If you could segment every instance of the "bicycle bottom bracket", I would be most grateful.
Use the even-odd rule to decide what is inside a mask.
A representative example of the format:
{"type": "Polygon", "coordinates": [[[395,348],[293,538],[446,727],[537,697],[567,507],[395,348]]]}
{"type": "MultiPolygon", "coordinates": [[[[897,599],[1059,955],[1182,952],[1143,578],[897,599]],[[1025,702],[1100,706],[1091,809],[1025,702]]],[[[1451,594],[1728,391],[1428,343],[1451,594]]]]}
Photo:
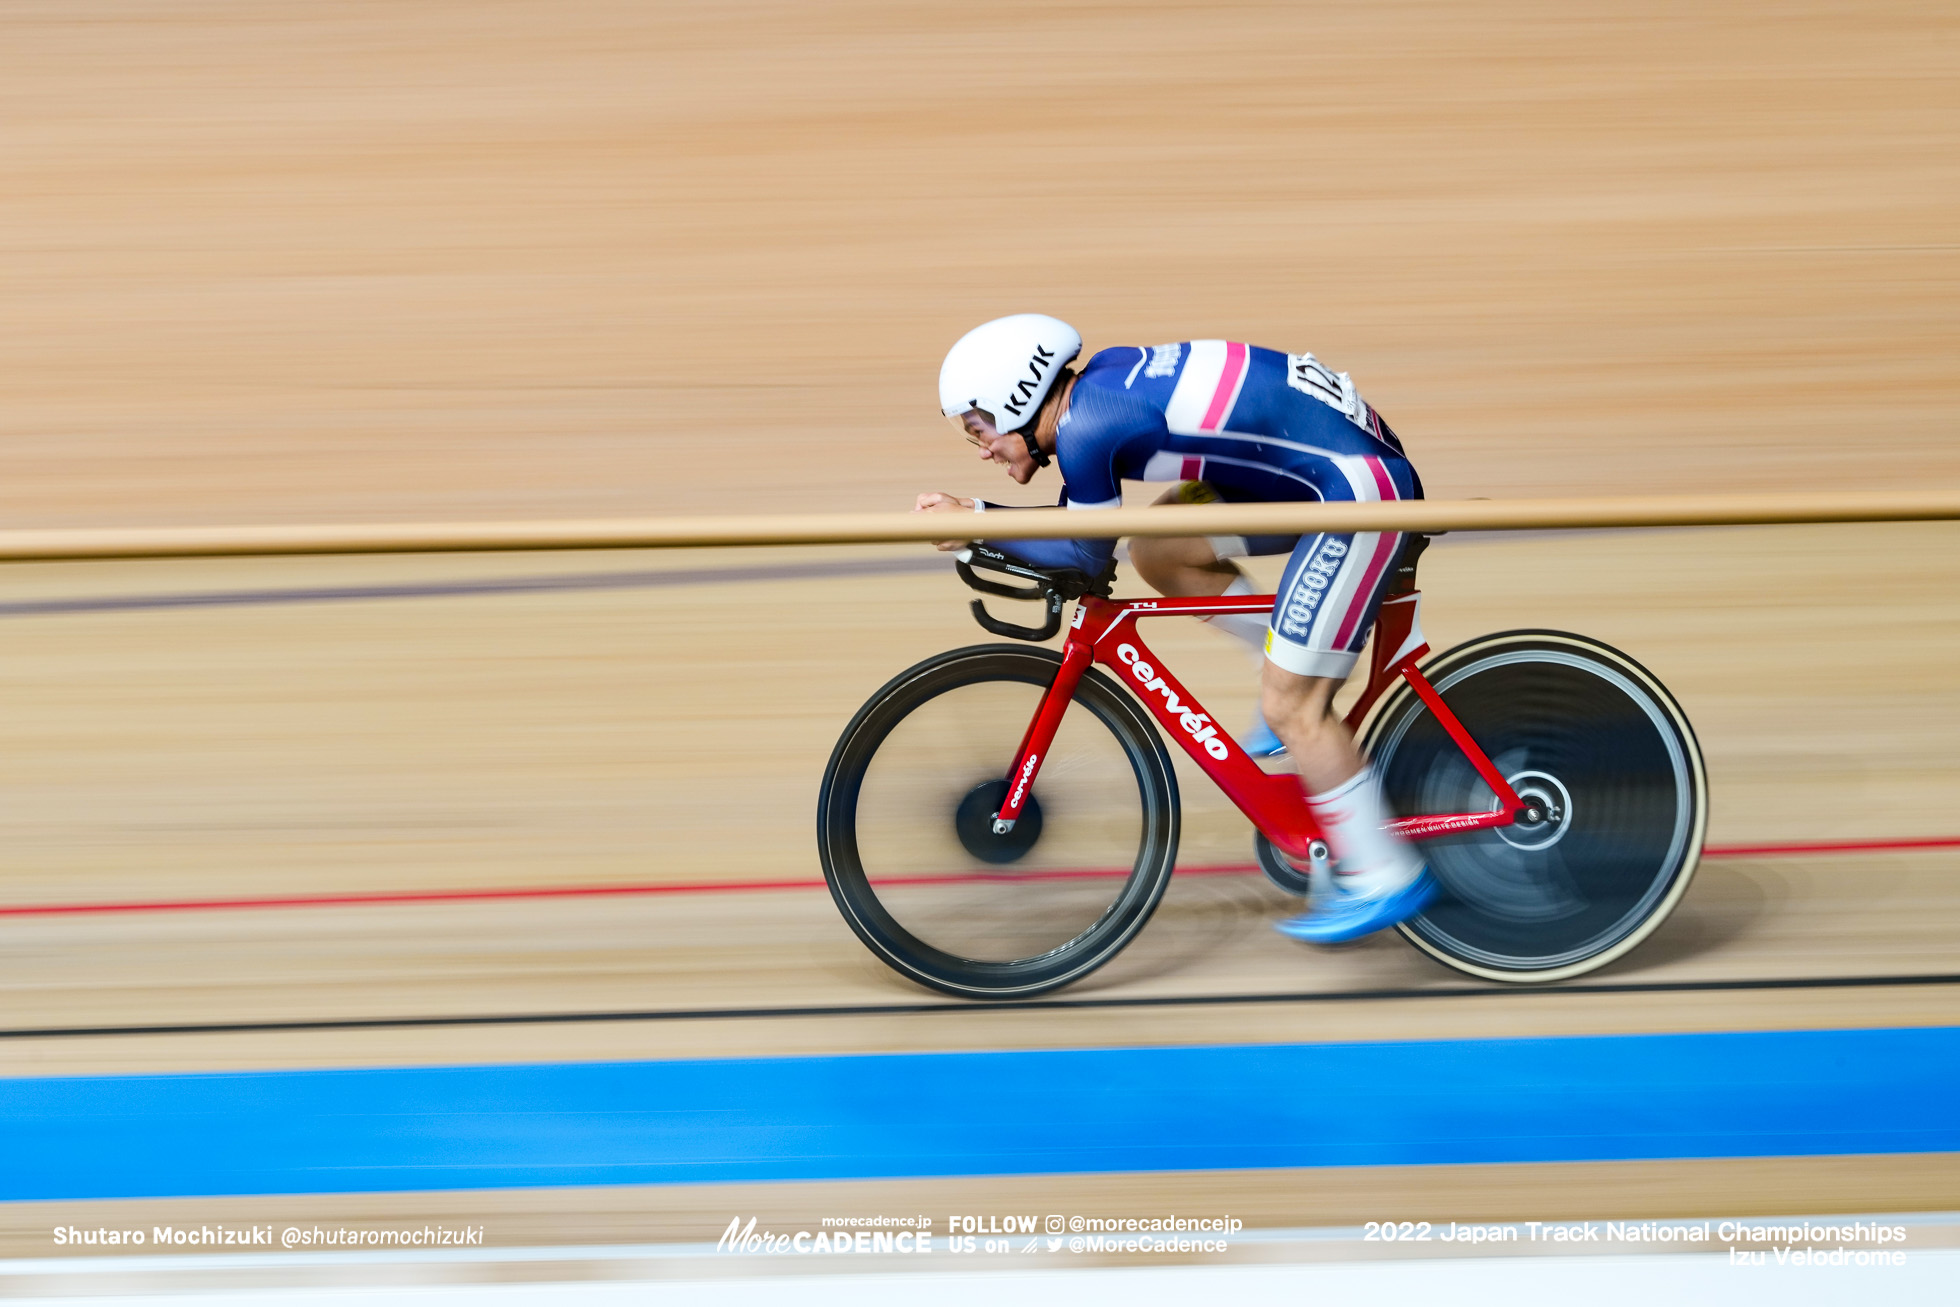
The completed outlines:
{"type": "Polygon", "coordinates": [[[1003,779],[984,781],[969,791],[960,803],[955,815],[955,828],[960,844],[975,858],[991,864],[1006,864],[1019,860],[1038,841],[1042,828],[1041,807],[1032,793],[1026,799],[1019,818],[1012,829],[1002,834],[995,834],[993,821],[1008,797],[1008,782],[1003,779]]]}

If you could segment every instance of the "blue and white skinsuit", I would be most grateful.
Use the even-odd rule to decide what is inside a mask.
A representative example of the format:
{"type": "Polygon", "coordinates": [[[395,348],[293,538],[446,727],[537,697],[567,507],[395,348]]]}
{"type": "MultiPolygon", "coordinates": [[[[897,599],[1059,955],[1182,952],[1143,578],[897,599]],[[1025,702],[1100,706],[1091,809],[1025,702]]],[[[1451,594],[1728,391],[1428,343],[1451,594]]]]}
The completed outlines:
{"type": "MultiPolygon", "coordinates": [[[[1288,354],[1235,342],[1202,340],[1147,347],[1115,347],[1098,352],[1081,371],[1058,429],[1056,457],[1065,481],[1061,503],[1072,509],[1093,510],[1121,505],[1120,480],[1205,482],[1226,502],[1373,501],[1421,498],[1421,485],[1395,434],[1358,395],[1346,373],[1334,373],[1308,354],[1288,354]]],[[[1306,536],[1212,537],[1219,558],[1290,552],[1265,641],[1267,658],[1295,674],[1342,679],[1349,674],[1367,637],[1403,543],[1399,533],[1318,534],[1306,536]]],[[[1112,555],[1114,539],[1001,541],[992,546],[1037,566],[1075,567],[1097,575],[1112,555]]]]}

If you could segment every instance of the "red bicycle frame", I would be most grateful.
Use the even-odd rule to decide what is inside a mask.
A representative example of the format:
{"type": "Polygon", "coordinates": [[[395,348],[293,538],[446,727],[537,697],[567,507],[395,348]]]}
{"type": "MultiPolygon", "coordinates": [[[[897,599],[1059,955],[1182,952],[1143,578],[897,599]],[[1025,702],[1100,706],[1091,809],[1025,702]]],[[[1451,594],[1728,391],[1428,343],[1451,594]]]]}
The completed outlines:
{"type": "MultiPolygon", "coordinates": [[[[1289,773],[1267,773],[1243,751],[1151,651],[1135,625],[1143,617],[1270,613],[1275,595],[1122,601],[1086,596],[1079,600],[1065,643],[1061,668],[1045,695],[1013,761],[1009,791],[996,820],[1002,833],[1018,820],[1043,759],[1084,672],[1093,661],[1111,670],[1143,703],[1193,760],[1275,845],[1293,859],[1308,860],[1310,845],[1321,838],[1298,777],[1289,773]]],[[[1389,825],[1410,840],[1513,824],[1527,807],[1415,665],[1428,650],[1417,623],[1420,593],[1412,589],[1385,597],[1374,628],[1368,684],[1344,720],[1351,730],[1397,678],[1405,680],[1432,712],[1498,799],[1494,811],[1401,817],[1389,825]]]]}

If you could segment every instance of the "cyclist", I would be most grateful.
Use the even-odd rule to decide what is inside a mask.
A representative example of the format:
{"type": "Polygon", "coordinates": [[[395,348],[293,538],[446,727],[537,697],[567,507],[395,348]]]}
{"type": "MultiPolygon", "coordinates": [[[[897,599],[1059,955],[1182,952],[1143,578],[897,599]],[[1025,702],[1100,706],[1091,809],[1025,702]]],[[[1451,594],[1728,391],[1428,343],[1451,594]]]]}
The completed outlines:
{"type": "MultiPolygon", "coordinates": [[[[1072,369],[1083,342],[1072,326],[1046,315],[1020,314],[988,322],[963,336],[947,354],[940,373],[941,409],[982,453],[1023,486],[1054,460],[1064,480],[1059,503],[1073,510],[1118,507],[1123,479],[1178,483],[1156,502],[1371,501],[1420,498],[1420,484],[1395,434],[1357,393],[1347,374],[1333,372],[1314,358],[1214,339],[1108,348],[1072,369]]],[[[1290,752],[1336,861],[1335,895],[1277,926],[1285,934],[1314,943],[1335,943],[1372,933],[1420,913],[1439,893],[1418,852],[1384,826],[1388,815],[1375,778],[1330,705],[1366,640],[1403,542],[1396,532],[1133,540],[1130,560],[1147,583],[1173,597],[1257,593],[1232,558],[1290,552],[1271,618],[1223,614],[1208,620],[1263,651],[1261,715],[1244,744],[1251,752],[1290,752]]],[[[1114,550],[1113,538],[995,542],[992,546],[1036,566],[1102,571],[1114,550]]],[[[932,491],[917,497],[918,512],[987,512],[1004,506],[932,491]]],[[[940,549],[961,549],[965,541],[942,541],[940,549]]]]}

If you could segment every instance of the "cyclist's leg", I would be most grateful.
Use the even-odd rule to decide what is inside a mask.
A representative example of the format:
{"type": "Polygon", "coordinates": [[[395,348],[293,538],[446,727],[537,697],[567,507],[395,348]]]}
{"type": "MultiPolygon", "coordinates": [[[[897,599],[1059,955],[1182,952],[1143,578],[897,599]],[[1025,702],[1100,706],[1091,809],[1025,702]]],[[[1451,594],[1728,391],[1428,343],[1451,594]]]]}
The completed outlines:
{"type": "Polygon", "coordinates": [[[1224,593],[1234,581],[1243,577],[1233,564],[1218,557],[1206,539],[1201,537],[1175,537],[1171,538],[1139,538],[1131,541],[1130,560],[1141,579],[1162,594],[1175,597],[1213,596],[1224,593]]]}
{"type": "Polygon", "coordinates": [[[1330,943],[1380,929],[1420,911],[1435,894],[1419,853],[1384,827],[1389,817],[1371,769],[1363,762],[1345,726],[1331,713],[1333,695],[1355,665],[1401,549],[1402,537],[1391,532],[1303,537],[1286,567],[1271,620],[1262,698],[1265,716],[1293,754],[1315,815],[1338,860],[1336,883],[1344,895],[1332,907],[1280,924],[1286,934],[1330,943]]]}
{"type": "MultiPolygon", "coordinates": [[[[1231,559],[1252,555],[1291,552],[1299,537],[1291,536],[1139,538],[1130,542],[1130,560],[1143,580],[1164,595],[1186,597],[1256,593],[1251,584],[1231,559]]],[[[1240,502],[1244,497],[1202,481],[1186,481],[1173,486],[1153,502],[1159,505],[1178,503],[1240,502]]],[[[1207,620],[1262,649],[1266,625],[1263,617],[1223,615],[1207,620]]]]}
{"type": "MultiPolygon", "coordinates": [[[[1268,661],[1262,697],[1266,716],[1292,748],[1310,794],[1323,794],[1345,784],[1365,769],[1350,735],[1330,711],[1334,693],[1355,667],[1391,580],[1405,537],[1394,533],[1322,533],[1298,536],[1279,585],[1263,647],[1268,661]]],[[[1326,501],[1387,500],[1417,497],[1413,469],[1403,460],[1372,457],[1335,459],[1298,469],[1326,501]]]]}
{"type": "Polygon", "coordinates": [[[1331,710],[1332,700],[1345,678],[1297,675],[1268,660],[1262,672],[1262,708],[1269,723],[1288,740],[1298,773],[1311,795],[1326,792],[1341,786],[1363,769],[1363,761],[1351,736],[1331,710]]]}

